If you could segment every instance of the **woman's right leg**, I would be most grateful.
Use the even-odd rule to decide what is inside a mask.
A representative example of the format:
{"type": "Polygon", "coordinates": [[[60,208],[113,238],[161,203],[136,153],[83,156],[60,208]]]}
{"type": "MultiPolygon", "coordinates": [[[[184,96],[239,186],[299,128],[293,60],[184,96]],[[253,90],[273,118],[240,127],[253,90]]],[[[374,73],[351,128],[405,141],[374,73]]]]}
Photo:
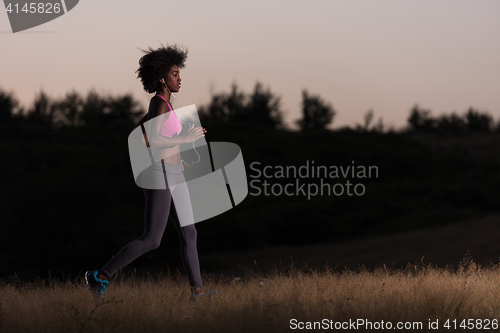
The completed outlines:
{"type": "Polygon", "coordinates": [[[117,272],[118,270],[127,265],[140,256],[150,251],[159,247],[167,222],[171,206],[171,193],[168,187],[166,190],[148,189],[143,189],[145,196],[145,225],[143,235],[129,243],[120,250],[107,264],[103,266],[99,272],[109,278],[117,272]]]}
{"type": "Polygon", "coordinates": [[[197,288],[203,290],[197,247],[196,243],[197,241],[197,232],[194,223],[183,227],[180,224],[179,218],[175,207],[175,203],[173,201],[171,208],[170,216],[178,233],[180,241],[180,251],[182,263],[187,272],[189,281],[192,288],[197,288]]]}

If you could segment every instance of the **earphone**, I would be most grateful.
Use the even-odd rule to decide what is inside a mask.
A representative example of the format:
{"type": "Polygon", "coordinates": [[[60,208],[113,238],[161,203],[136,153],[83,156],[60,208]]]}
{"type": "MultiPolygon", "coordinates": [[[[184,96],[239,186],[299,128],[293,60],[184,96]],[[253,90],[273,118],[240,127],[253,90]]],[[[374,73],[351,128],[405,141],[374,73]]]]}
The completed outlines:
{"type": "MultiPolygon", "coordinates": [[[[201,161],[201,157],[197,151],[194,144],[194,140],[192,143],[193,144],[193,148],[198,156],[198,161],[196,161],[190,164],[187,164],[182,158],[181,161],[187,166],[191,166],[201,161]]],[[[178,100],[174,94],[170,90],[166,84],[163,78],[162,77],[161,81],[173,97],[183,106],[182,102],[178,101],[178,100]]],[[[189,124],[191,123],[186,123],[182,122],[179,118],[179,121],[183,124],[191,125],[189,124]]]]}
{"type": "Polygon", "coordinates": [[[175,95],[170,90],[166,84],[163,78],[161,80],[166,88],[176,100],[177,101],[183,106],[182,102],[178,101],[175,95]]]}

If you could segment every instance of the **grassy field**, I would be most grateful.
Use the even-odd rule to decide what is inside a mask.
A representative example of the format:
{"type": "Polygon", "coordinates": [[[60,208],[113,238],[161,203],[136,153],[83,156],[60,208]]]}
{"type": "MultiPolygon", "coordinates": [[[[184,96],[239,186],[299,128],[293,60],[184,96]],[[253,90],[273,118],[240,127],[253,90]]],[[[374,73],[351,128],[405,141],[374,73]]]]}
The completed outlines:
{"type": "Polygon", "coordinates": [[[275,246],[252,251],[240,251],[200,252],[200,262],[203,269],[208,264],[213,267],[219,267],[209,272],[216,274],[233,275],[241,276],[249,269],[261,272],[266,272],[276,266],[282,270],[292,265],[303,266],[314,269],[328,265],[336,270],[355,269],[362,265],[372,270],[376,267],[384,265],[391,268],[405,268],[408,263],[420,262],[431,263],[443,268],[452,264],[456,268],[466,254],[470,253],[477,264],[486,265],[493,263],[499,263],[500,251],[500,242],[498,238],[500,231],[500,214],[490,214],[482,217],[465,218],[448,225],[430,227],[410,232],[403,232],[387,235],[375,236],[340,242],[334,242],[297,246],[275,246]]]}
{"type": "Polygon", "coordinates": [[[429,331],[429,321],[438,323],[438,329],[432,332],[454,332],[454,319],[458,329],[463,320],[474,319],[471,331],[479,331],[477,319],[482,320],[481,325],[491,328],[485,331],[497,331],[495,323],[500,317],[500,265],[480,266],[469,257],[465,257],[459,268],[443,268],[421,263],[410,264],[404,269],[392,269],[381,266],[373,270],[361,269],[336,272],[332,269],[312,270],[293,267],[284,271],[270,271],[264,275],[248,271],[243,277],[205,276],[205,288],[219,291],[214,297],[191,300],[187,281],[175,273],[140,279],[132,275],[120,275],[111,283],[104,302],[96,305],[92,304],[84,281],[80,278],[62,283],[58,280],[23,283],[14,280],[4,281],[0,284],[0,332],[187,332],[286,332],[299,325],[314,325],[315,321],[333,328],[360,320],[366,321],[350,331],[389,331],[414,332],[429,331]],[[396,329],[398,322],[406,324],[406,329],[396,329]],[[374,328],[386,327],[391,323],[392,330],[374,328]],[[448,319],[451,329],[443,327],[448,319]]]}

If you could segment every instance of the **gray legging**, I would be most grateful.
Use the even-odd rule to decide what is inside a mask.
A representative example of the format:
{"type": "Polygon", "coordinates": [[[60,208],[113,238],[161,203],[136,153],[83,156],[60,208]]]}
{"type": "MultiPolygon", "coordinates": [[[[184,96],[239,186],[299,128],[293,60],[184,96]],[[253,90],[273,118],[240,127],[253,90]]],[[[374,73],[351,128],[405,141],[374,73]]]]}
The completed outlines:
{"type": "MultiPolygon", "coordinates": [[[[201,278],[198,254],[196,244],[197,233],[194,223],[181,227],[177,211],[171,195],[175,193],[176,198],[183,198],[182,206],[178,208],[183,210],[183,216],[189,216],[189,214],[185,215],[186,210],[190,209],[191,205],[187,185],[184,178],[181,165],[171,164],[161,161],[152,166],[153,172],[161,173],[167,185],[166,189],[143,189],[145,196],[145,223],[144,232],[142,236],[132,241],[122,248],[100,271],[109,278],[122,268],[143,254],[159,247],[169,216],[173,221],[179,235],[180,241],[180,248],[181,258],[183,265],[187,271],[190,284],[193,287],[203,288],[201,278]]],[[[192,218],[192,209],[190,212],[192,218]]]]}

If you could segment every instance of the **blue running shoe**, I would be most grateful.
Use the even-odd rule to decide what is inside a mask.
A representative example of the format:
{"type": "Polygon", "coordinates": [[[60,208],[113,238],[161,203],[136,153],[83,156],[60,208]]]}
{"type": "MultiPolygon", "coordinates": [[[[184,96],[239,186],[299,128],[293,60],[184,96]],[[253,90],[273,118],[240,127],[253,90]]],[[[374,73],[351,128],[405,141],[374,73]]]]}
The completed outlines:
{"type": "Polygon", "coordinates": [[[89,292],[93,303],[96,303],[97,299],[102,301],[104,298],[105,290],[108,285],[109,285],[109,281],[103,280],[97,278],[98,271],[87,271],[85,274],[86,284],[87,282],[89,292]]]}
{"type": "Polygon", "coordinates": [[[218,292],[216,291],[212,293],[211,294],[209,289],[208,288],[205,292],[197,294],[193,293],[192,293],[191,297],[192,299],[196,299],[202,297],[210,297],[210,296],[218,294],[218,292]]]}

